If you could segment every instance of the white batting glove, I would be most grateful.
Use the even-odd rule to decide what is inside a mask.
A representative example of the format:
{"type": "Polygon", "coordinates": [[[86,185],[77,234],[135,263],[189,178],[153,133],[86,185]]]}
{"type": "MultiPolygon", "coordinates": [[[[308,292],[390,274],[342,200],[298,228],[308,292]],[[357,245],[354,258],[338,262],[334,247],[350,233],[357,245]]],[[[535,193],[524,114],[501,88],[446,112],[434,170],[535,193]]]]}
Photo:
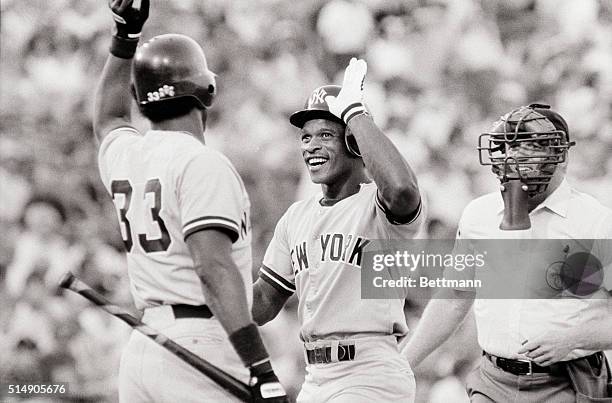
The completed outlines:
{"type": "Polygon", "coordinates": [[[330,112],[342,120],[347,124],[354,117],[367,111],[363,103],[363,84],[367,70],[367,63],[362,59],[352,58],[345,71],[342,88],[337,97],[333,96],[326,96],[325,100],[329,107],[330,112]]]}

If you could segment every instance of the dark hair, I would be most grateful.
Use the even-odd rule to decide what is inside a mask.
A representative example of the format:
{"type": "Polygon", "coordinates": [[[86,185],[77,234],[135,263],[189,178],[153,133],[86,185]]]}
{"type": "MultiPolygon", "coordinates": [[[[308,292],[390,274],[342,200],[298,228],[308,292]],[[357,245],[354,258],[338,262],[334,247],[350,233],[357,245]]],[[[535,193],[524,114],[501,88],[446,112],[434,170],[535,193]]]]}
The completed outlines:
{"type": "Polygon", "coordinates": [[[149,120],[156,123],[180,117],[186,115],[191,112],[194,108],[198,108],[197,102],[192,97],[181,97],[179,98],[170,99],[159,102],[154,102],[139,106],[140,112],[149,120]]]}

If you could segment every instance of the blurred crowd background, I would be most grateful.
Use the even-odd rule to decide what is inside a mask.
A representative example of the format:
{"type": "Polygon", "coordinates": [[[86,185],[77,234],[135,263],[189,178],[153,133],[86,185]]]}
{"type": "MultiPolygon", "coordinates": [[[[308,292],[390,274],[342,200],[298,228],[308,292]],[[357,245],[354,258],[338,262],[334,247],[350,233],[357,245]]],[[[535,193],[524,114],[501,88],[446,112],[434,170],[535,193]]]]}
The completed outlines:
{"type": "MultiPolygon", "coordinates": [[[[300,157],[295,129],[288,122],[288,115],[301,107],[312,89],[326,83],[341,84],[343,70],[351,56],[359,55],[367,60],[366,100],[377,123],[397,145],[417,173],[428,204],[427,235],[436,238],[453,238],[462,208],[475,197],[495,189],[497,183],[488,169],[479,165],[476,147],[478,135],[501,115],[518,106],[538,101],[552,104],[568,120],[572,137],[579,143],[570,152],[569,181],[612,208],[612,0],[343,0],[298,2],[274,0],[153,0],[151,16],[143,32],[144,40],[161,33],[176,32],[192,36],[205,48],[210,68],[218,74],[219,95],[209,115],[208,143],[223,151],[239,169],[252,199],[254,274],[278,219],[292,202],[314,191],[300,157]]],[[[74,295],[62,295],[54,289],[60,274],[69,269],[117,304],[132,307],[121,242],[113,206],[98,177],[96,150],[91,127],[92,96],[109,47],[112,20],[103,0],[1,0],[0,195],[0,353],[0,383],[48,380],[69,382],[73,401],[115,401],[119,357],[130,328],[74,295]]],[[[464,402],[463,380],[479,353],[473,332],[468,326],[416,370],[419,402],[464,402]]],[[[293,300],[276,320],[263,328],[279,375],[293,397],[299,391],[304,367],[293,300]]],[[[418,319],[419,303],[406,307],[413,326],[418,319]]],[[[145,121],[136,122],[145,131],[145,121]]]]}

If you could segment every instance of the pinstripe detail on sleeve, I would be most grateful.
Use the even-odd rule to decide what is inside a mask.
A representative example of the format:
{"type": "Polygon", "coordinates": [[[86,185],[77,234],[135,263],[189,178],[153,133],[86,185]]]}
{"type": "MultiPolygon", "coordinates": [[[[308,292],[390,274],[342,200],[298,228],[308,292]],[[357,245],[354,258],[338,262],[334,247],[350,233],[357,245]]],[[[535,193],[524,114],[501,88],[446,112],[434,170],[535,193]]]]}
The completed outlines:
{"type": "Polygon", "coordinates": [[[111,144],[119,137],[123,134],[129,133],[129,134],[138,136],[139,134],[138,130],[130,126],[122,126],[115,128],[110,131],[103,137],[99,147],[99,156],[104,155],[111,144]]]}
{"type": "Polygon", "coordinates": [[[183,233],[184,239],[187,239],[189,235],[201,230],[209,228],[218,228],[229,233],[233,243],[238,239],[240,231],[239,225],[234,221],[228,218],[219,216],[204,216],[192,220],[186,223],[183,227],[183,233]]]}
{"type": "Polygon", "coordinates": [[[296,291],[295,284],[287,280],[266,266],[262,265],[259,272],[259,277],[275,288],[278,291],[282,294],[290,296],[296,291]]]}

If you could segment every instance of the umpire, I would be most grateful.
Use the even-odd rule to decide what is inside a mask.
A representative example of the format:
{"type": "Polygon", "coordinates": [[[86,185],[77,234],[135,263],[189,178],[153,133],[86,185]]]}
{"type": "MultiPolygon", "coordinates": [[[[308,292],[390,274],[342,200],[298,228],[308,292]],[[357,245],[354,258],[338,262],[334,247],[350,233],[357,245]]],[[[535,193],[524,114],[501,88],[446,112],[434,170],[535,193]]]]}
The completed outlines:
{"type": "MultiPolygon", "coordinates": [[[[467,392],[472,402],[612,402],[610,368],[602,350],[612,349],[612,272],[609,265],[611,252],[609,245],[612,238],[612,212],[590,196],[576,190],[565,180],[570,142],[567,122],[547,105],[534,104],[515,109],[494,123],[491,131],[480,136],[481,164],[490,166],[500,181],[501,191],[488,194],[470,202],[462,214],[457,239],[526,239],[533,245],[536,239],[562,239],[569,244],[590,238],[595,244],[608,243],[608,248],[593,249],[604,265],[599,267],[604,277],[588,296],[571,294],[566,288],[561,299],[536,299],[541,297],[532,295],[522,299],[475,299],[476,293],[469,290],[447,289],[430,302],[403,353],[413,367],[417,366],[427,355],[449,338],[473,305],[478,333],[478,340],[483,353],[479,366],[467,377],[467,392]]],[[[532,266],[528,274],[546,278],[546,267],[532,266]]],[[[519,266],[514,258],[512,264],[519,266]]]]}

